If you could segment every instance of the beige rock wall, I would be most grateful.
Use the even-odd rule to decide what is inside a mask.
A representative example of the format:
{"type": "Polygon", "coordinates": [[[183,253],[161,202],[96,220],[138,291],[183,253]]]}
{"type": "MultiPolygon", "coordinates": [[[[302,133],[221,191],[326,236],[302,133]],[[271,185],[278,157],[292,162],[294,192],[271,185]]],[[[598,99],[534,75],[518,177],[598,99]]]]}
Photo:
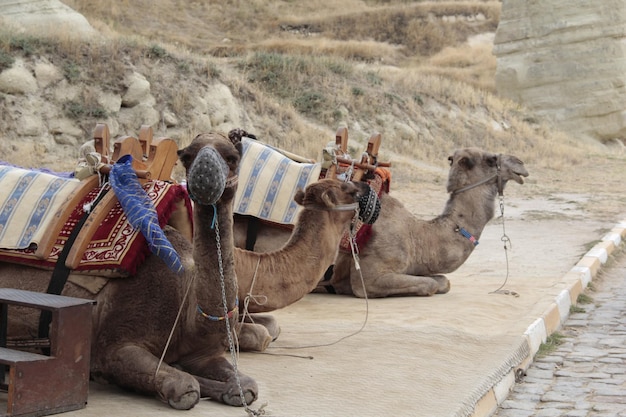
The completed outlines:
{"type": "Polygon", "coordinates": [[[86,18],[69,7],[57,0],[0,0],[0,24],[5,25],[10,25],[21,31],[27,31],[30,33],[53,33],[60,35],[72,37],[75,36],[81,37],[86,35],[91,36],[98,34],[89,23],[86,18]]]}
{"type": "Polygon", "coordinates": [[[537,116],[550,119],[561,129],[582,138],[591,138],[605,142],[616,139],[626,140],[626,0],[600,0],[596,1],[580,0],[503,0],[501,17],[494,41],[494,53],[497,58],[496,87],[500,95],[513,99],[534,111],[537,116]]]}

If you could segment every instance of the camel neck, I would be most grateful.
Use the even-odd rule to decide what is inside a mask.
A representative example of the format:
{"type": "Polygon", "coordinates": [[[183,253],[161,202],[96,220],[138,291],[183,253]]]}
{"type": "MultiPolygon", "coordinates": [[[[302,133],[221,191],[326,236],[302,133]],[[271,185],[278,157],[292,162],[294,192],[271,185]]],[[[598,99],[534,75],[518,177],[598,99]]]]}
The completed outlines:
{"type": "Polygon", "coordinates": [[[209,306],[218,306],[223,304],[221,292],[214,291],[216,283],[207,283],[208,279],[224,279],[224,286],[229,307],[235,302],[237,287],[234,270],[234,261],[232,229],[233,225],[232,204],[220,203],[214,206],[194,205],[194,246],[193,255],[196,272],[195,282],[197,287],[198,301],[209,314],[213,314],[213,311],[208,311],[209,306]]]}
{"type": "Polygon", "coordinates": [[[494,217],[494,211],[495,197],[497,193],[497,189],[493,186],[489,185],[485,185],[460,193],[451,194],[443,213],[441,217],[447,218],[453,223],[455,228],[464,228],[478,239],[487,223],[494,217]]]}

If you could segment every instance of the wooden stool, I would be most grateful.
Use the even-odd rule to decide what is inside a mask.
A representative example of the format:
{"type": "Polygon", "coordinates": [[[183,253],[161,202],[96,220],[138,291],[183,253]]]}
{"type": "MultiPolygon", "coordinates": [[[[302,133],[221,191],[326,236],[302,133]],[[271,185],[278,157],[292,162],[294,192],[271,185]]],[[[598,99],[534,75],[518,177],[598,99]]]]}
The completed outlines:
{"type": "Polygon", "coordinates": [[[26,416],[31,417],[49,415],[84,408],[87,402],[89,382],[92,321],[92,308],[96,301],[0,287],[0,369],[2,373],[0,384],[8,392],[6,413],[0,412],[0,416],[26,416]],[[8,305],[14,305],[50,311],[52,316],[49,336],[50,356],[6,348],[8,305]],[[8,380],[5,384],[5,367],[9,367],[8,380]]]}

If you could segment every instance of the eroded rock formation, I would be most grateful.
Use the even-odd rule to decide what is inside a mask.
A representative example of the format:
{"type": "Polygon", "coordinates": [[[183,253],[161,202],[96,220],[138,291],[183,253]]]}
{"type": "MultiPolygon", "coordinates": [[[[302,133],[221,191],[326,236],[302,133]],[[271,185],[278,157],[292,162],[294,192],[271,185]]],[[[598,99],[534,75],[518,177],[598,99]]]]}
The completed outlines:
{"type": "Polygon", "coordinates": [[[626,0],[606,0],[601,2],[552,0],[548,2],[532,0],[503,0],[501,16],[494,43],[494,52],[497,58],[496,88],[500,94],[521,103],[540,117],[545,117],[554,122],[558,128],[581,138],[592,138],[605,143],[616,139],[626,140],[626,0]]]}

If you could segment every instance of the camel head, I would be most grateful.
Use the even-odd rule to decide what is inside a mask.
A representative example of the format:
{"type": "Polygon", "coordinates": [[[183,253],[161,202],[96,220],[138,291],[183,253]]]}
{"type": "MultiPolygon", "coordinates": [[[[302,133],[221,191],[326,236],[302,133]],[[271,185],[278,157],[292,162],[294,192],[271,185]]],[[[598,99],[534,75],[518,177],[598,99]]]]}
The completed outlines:
{"type": "Polygon", "coordinates": [[[197,135],[193,140],[190,145],[182,149],[178,150],[177,154],[186,171],[189,192],[196,203],[206,205],[214,204],[219,200],[223,202],[230,201],[234,198],[237,182],[237,173],[242,151],[241,137],[236,135],[230,138],[218,133],[211,132],[197,135]]]}
{"type": "Polygon", "coordinates": [[[494,184],[500,193],[503,191],[504,187],[509,180],[513,180],[521,185],[525,182],[522,177],[526,177],[529,175],[522,161],[513,155],[497,154],[490,153],[477,148],[466,148],[464,149],[456,150],[453,155],[448,158],[450,165],[450,169],[447,186],[447,192],[455,194],[462,192],[486,183],[494,184]]]}
{"type": "Polygon", "coordinates": [[[359,206],[359,201],[363,196],[368,196],[371,187],[367,184],[363,182],[345,182],[334,179],[323,179],[309,185],[303,190],[298,190],[294,197],[295,202],[306,208],[334,211],[344,210],[354,212],[359,206]]]}

